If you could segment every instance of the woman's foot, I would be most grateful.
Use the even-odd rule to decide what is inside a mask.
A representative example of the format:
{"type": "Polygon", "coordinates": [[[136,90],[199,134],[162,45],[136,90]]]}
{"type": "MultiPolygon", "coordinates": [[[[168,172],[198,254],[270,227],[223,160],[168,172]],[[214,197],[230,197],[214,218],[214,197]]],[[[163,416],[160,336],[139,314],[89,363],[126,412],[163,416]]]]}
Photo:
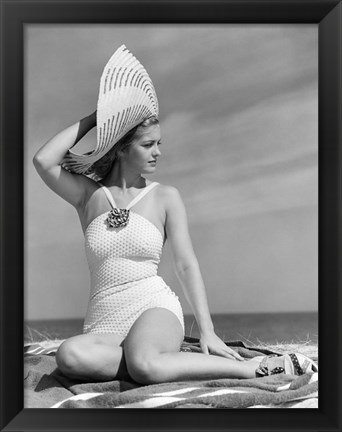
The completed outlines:
{"type": "Polygon", "coordinates": [[[258,367],[255,372],[257,377],[261,377],[266,376],[283,373],[287,374],[296,375],[302,375],[308,373],[318,372],[318,367],[316,363],[306,356],[302,354],[298,353],[290,353],[280,356],[274,355],[263,357],[258,367]]]}

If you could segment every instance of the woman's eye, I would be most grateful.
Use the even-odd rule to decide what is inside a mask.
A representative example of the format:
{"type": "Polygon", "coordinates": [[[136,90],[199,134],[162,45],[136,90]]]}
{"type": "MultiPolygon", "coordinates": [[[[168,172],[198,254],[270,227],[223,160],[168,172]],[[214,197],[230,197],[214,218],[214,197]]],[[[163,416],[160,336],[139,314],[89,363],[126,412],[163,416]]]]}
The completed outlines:
{"type": "MultiPolygon", "coordinates": [[[[147,144],[143,144],[143,147],[149,148],[154,146],[154,143],[145,143],[147,144]]],[[[162,144],[161,140],[160,142],[157,142],[157,144],[158,146],[162,144]]]]}

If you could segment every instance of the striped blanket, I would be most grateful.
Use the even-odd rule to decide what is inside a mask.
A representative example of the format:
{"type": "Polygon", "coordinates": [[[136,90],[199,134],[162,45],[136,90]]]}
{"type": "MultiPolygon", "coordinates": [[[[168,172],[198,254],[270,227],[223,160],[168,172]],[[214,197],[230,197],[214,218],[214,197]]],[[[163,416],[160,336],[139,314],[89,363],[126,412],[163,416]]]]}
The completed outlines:
{"type": "MultiPolygon", "coordinates": [[[[107,382],[87,383],[82,383],[68,379],[57,368],[55,358],[56,350],[62,341],[58,341],[47,348],[45,344],[39,343],[29,344],[24,347],[24,404],[25,408],[318,408],[318,373],[313,373],[297,376],[280,374],[262,378],[244,379],[223,379],[188,381],[141,386],[132,381],[123,381],[115,380],[107,382]]],[[[247,358],[274,353],[266,349],[258,349],[246,346],[242,341],[226,342],[242,356],[247,358]]],[[[182,351],[200,352],[199,344],[197,339],[186,337],[182,346],[182,351]]]]}

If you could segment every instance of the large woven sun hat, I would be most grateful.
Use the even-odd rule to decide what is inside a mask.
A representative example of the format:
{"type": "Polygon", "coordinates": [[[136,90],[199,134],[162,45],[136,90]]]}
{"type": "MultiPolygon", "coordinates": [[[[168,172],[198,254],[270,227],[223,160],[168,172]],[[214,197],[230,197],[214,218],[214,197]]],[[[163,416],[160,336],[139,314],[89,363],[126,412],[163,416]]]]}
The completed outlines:
{"type": "Polygon", "coordinates": [[[145,120],[153,116],[158,118],[159,112],[157,96],[151,79],[143,66],[123,44],[114,53],[105,66],[101,77],[97,107],[97,141],[95,149],[85,154],[78,154],[72,150],[68,150],[68,158],[63,161],[62,165],[71,171],[80,174],[86,174],[92,165],[109,151],[126,133],[145,120]]]}

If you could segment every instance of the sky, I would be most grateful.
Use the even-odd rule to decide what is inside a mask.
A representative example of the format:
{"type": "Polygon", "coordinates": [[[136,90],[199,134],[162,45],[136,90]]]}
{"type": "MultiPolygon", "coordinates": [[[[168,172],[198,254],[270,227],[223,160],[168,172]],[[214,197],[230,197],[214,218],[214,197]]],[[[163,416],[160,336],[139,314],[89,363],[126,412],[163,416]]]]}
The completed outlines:
{"type": "MultiPolygon", "coordinates": [[[[144,64],[152,79],[159,99],[162,139],[161,156],[157,171],[150,179],[177,187],[186,205],[191,236],[207,290],[210,310],[215,313],[317,311],[318,304],[318,27],[314,25],[239,25],[235,24],[215,25],[132,25],[30,24],[25,26],[25,143],[25,319],[80,318],[85,314],[90,285],[82,232],[75,209],[47,188],[32,165],[32,156],[54,134],[96,109],[100,77],[105,64],[116,49],[123,43],[144,64]]],[[[185,313],[191,313],[173,269],[171,252],[166,244],[159,272],[180,297],[185,313]]],[[[93,129],[76,147],[81,151],[95,148],[96,133],[93,129]]]]}

